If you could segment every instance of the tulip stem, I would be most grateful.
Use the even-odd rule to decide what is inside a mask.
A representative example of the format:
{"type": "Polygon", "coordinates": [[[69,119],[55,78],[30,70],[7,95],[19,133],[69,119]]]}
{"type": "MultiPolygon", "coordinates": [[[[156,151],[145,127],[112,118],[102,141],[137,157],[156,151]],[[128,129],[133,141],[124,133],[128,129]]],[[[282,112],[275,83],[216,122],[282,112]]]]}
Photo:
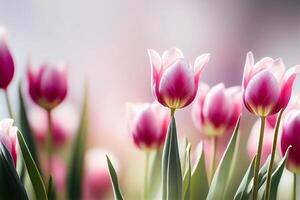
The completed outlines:
{"type": "Polygon", "coordinates": [[[149,162],[149,153],[146,149],[145,154],[145,161],[144,166],[145,164],[144,169],[145,167],[144,174],[144,200],[147,200],[148,198],[148,178],[149,162]]]}
{"type": "Polygon", "coordinates": [[[264,136],[265,121],[265,117],[261,117],[261,123],[260,134],[258,147],[256,157],[255,163],[254,176],[253,193],[253,200],[257,200],[258,188],[258,176],[260,165],[261,156],[263,140],[264,136]]]}
{"type": "Polygon", "coordinates": [[[216,164],[216,157],[217,141],[217,136],[213,136],[211,140],[211,157],[210,172],[210,181],[212,181],[214,175],[216,164]]]}
{"type": "Polygon", "coordinates": [[[296,192],[296,188],[297,180],[296,181],[297,178],[296,173],[293,173],[293,200],[296,200],[297,198],[296,192]]]}
{"type": "Polygon", "coordinates": [[[48,129],[47,140],[47,154],[48,158],[47,156],[48,162],[48,177],[50,180],[50,177],[52,173],[52,132],[51,128],[52,126],[51,111],[49,110],[47,110],[48,129]]]}
{"type": "Polygon", "coordinates": [[[5,95],[7,106],[8,111],[9,115],[9,117],[13,119],[13,114],[10,100],[7,88],[5,91],[5,95]]]}
{"type": "Polygon", "coordinates": [[[174,108],[169,109],[171,110],[171,117],[173,117],[175,113],[175,110],[177,109],[174,108]]]}
{"type": "Polygon", "coordinates": [[[273,165],[276,151],[277,143],[278,134],[280,125],[281,118],[282,116],[283,110],[281,110],[278,115],[276,122],[275,128],[273,141],[272,148],[271,156],[269,165],[268,169],[266,185],[266,189],[265,200],[268,200],[270,195],[271,179],[273,165]]]}

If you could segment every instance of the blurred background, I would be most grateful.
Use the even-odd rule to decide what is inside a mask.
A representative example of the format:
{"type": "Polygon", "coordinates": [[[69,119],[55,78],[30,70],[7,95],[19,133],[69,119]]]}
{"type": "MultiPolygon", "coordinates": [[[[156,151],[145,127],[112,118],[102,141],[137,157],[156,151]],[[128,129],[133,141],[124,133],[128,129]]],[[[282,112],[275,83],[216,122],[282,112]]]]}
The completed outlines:
{"type": "MultiPolygon", "coordinates": [[[[82,96],[82,87],[87,79],[90,91],[89,96],[90,116],[88,143],[89,148],[100,147],[108,150],[114,154],[119,161],[121,181],[121,186],[128,199],[140,199],[142,191],[143,175],[143,153],[136,148],[127,132],[125,108],[125,102],[150,102],[154,100],[150,88],[150,67],[147,51],[148,47],[154,49],[161,53],[171,47],[177,47],[181,49],[187,58],[193,62],[196,57],[203,53],[212,53],[211,60],[203,72],[200,80],[212,85],[223,81],[227,87],[241,84],[243,70],[246,53],[251,50],[257,60],[265,56],[282,57],[287,67],[300,63],[300,4],[295,1],[241,1],[237,0],[221,1],[201,1],[197,0],[181,1],[149,1],[133,0],[129,1],[117,0],[90,0],[86,1],[72,0],[9,0],[0,0],[0,25],[5,26],[9,33],[9,45],[15,60],[16,68],[16,74],[9,91],[14,103],[13,110],[17,111],[17,97],[16,93],[19,80],[24,79],[26,74],[26,64],[30,58],[33,64],[37,66],[46,61],[67,63],[70,83],[69,88],[68,100],[78,111],[82,96]]],[[[244,110],[240,151],[242,160],[238,162],[235,177],[237,182],[241,179],[241,175],[245,170],[250,160],[247,155],[245,145],[250,129],[255,119],[244,110]]],[[[190,106],[177,112],[178,133],[182,139],[186,135],[195,146],[201,138],[192,124],[190,106]]],[[[8,116],[5,106],[0,106],[0,118],[8,116]]],[[[5,105],[4,95],[1,91],[0,98],[1,105],[5,105]]],[[[299,89],[299,80],[296,80],[295,89],[299,89]]]]}

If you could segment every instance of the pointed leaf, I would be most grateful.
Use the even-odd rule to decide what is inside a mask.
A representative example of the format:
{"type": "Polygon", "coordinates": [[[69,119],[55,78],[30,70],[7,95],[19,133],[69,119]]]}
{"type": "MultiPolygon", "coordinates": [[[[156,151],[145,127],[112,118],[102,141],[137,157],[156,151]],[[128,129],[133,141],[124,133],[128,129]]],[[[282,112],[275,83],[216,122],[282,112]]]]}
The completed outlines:
{"type": "Polygon", "coordinates": [[[107,160],[108,167],[110,174],[112,184],[114,193],[114,199],[117,200],[123,200],[123,197],[120,191],[118,181],[117,175],[115,170],[108,156],[106,156],[107,160]]]}
{"type": "Polygon", "coordinates": [[[150,162],[150,170],[149,175],[148,190],[149,190],[147,199],[151,200],[155,200],[157,197],[157,195],[161,186],[161,168],[162,154],[162,150],[157,150],[152,154],[150,162]]]}
{"type": "Polygon", "coordinates": [[[180,158],[181,158],[180,160],[184,162],[181,162],[181,168],[182,172],[185,172],[186,170],[186,150],[189,143],[187,137],[184,137],[184,141],[183,139],[184,143],[183,142],[184,147],[183,149],[180,153],[180,158]]]}
{"type": "Polygon", "coordinates": [[[183,180],[183,199],[186,200],[190,200],[191,186],[191,163],[190,159],[191,145],[189,142],[186,148],[186,157],[185,155],[186,161],[186,165],[185,163],[186,169],[183,180]]]}
{"type": "Polygon", "coordinates": [[[217,200],[215,199],[221,200],[225,198],[226,196],[226,190],[228,186],[229,179],[233,165],[232,164],[234,160],[234,157],[236,153],[237,140],[240,121],[240,116],[235,127],[235,128],[232,136],[223,156],[220,163],[219,164],[211,183],[211,185],[208,193],[207,200],[217,200]]]}
{"type": "Polygon", "coordinates": [[[56,194],[55,187],[54,185],[52,176],[51,175],[49,180],[47,194],[48,200],[56,200],[56,194]]]}

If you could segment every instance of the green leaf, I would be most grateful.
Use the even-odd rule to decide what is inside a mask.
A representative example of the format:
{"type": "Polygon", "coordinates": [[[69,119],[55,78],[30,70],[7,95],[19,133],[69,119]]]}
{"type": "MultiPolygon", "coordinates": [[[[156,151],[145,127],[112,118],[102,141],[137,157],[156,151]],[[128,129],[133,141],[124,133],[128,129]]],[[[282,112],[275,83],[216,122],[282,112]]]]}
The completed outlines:
{"type": "Polygon", "coordinates": [[[201,152],[197,161],[192,171],[191,184],[191,198],[192,200],[201,199],[206,199],[209,188],[209,186],[207,174],[205,164],[205,156],[203,147],[203,143],[199,144],[201,145],[200,147],[201,152]]]}
{"type": "Polygon", "coordinates": [[[169,125],[167,136],[165,143],[163,152],[162,165],[162,200],[181,200],[182,196],[182,177],[180,159],[178,147],[177,136],[176,125],[174,116],[172,116],[169,125]]]}
{"type": "Polygon", "coordinates": [[[234,200],[243,200],[250,199],[251,194],[251,190],[249,193],[248,188],[249,186],[252,179],[253,179],[254,167],[256,155],[252,160],[252,161],[245,174],[237,191],[234,197],[234,200]]]}
{"type": "Polygon", "coordinates": [[[230,174],[233,167],[234,159],[236,152],[237,141],[239,128],[240,120],[240,116],[235,127],[235,128],[232,136],[223,156],[220,163],[219,164],[211,183],[211,185],[207,196],[207,200],[220,200],[225,199],[226,195],[226,190],[228,186],[230,174]]]}
{"type": "Polygon", "coordinates": [[[123,200],[123,198],[119,188],[118,180],[116,172],[108,156],[106,156],[107,160],[107,162],[110,174],[112,185],[113,186],[114,196],[115,200],[123,200]]]}
{"type": "Polygon", "coordinates": [[[271,157],[269,155],[268,157],[264,164],[261,168],[258,175],[258,181],[259,183],[258,188],[260,188],[264,183],[266,181],[268,168],[270,161],[271,157]]]}
{"type": "Polygon", "coordinates": [[[186,157],[185,155],[186,161],[186,169],[183,180],[183,199],[186,200],[190,200],[191,192],[191,163],[190,159],[191,145],[189,142],[186,148],[186,157]]]}
{"type": "Polygon", "coordinates": [[[40,200],[47,200],[47,196],[46,191],[42,178],[38,169],[27,146],[23,137],[20,131],[18,131],[17,134],[17,136],[20,147],[25,164],[35,193],[36,198],[40,200]]]}
{"type": "Polygon", "coordinates": [[[10,154],[3,144],[0,141],[0,150],[1,148],[0,157],[0,199],[15,199],[28,200],[27,194],[23,185],[19,178],[15,168],[11,157],[10,154]]]}
{"type": "Polygon", "coordinates": [[[49,181],[48,185],[47,194],[48,200],[56,200],[56,193],[54,184],[52,176],[51,175],[49,181]]]}
{"type": "Polygon", "coordinates": [[[67,179],[68,195],[69,199],[76,200],[80,200],[82,191],[81,189],[82,187],[83,172],[84,158],[86,142],[87,128],[88,118],[87,120],[88,114],[88,95],[87,88],[85,88],[84,94],[84,98],[82,106],[81,117],[79,126],[77,131],[75,140],[73,146],[71,158],[71,162],[69,165],[68,175],[67,179]]]}
{"type": "Polygon", "coordinates": [[[181,162],[181,171],[184,172],[186,171],[186,150],[189,143],[187,137],[184,137],[184,144],[183,142],[184,147],[180,153],[180,158],[181,158],[180,160],[184,162],[181,162]]]}
{"type": "Polygon", "coordinates": [[[151,200],[155,200],[161,186],[161,168],[162,154],[162,150],[157,150],[151,155],[150,160],[150,166],[148,188],[148,197],[147,199],[151,200]]]}

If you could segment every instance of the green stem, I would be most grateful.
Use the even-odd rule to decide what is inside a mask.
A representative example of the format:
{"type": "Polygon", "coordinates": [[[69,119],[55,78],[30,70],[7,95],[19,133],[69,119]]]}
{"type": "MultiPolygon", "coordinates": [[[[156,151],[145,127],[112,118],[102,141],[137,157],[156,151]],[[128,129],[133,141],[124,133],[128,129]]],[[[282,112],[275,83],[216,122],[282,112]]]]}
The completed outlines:
{"type": "Polygon", "coordinates": [[[214,175],[216,164],[216,157],[217,141],[217,137],[215,136],[213,136],[211,140],[211,157],[210,172],[210,181],[212,181],[214,175]]]}
{"type": "Polygon", "coordinates": [[[173,117],[175,113],[176,108],[175,110],[175,108],[170,108],[171,112],[171,117],[173,117]]]}
{"type": "Polygon", "coordinates": [[[5,96],[7,105],[8,113],[9,113],[9,117],[13,119],[13,114],[10,100],[9,95],[7,89],[5,91],[5,96]]]}
{"type": "Polygon", "coordinates": [[[269,162],[267,177],[266,185],[266,189],[265,200],[268,200],[270,195],[271,179],[273,165],[275,157],[276,150],[277,144],[278,133],[279,131],[280,123],[283,111],[284,110],[281,110],[278,115],[276,122],[275,128],[273,141],[271,155],[270,164],[269,162]]]}
{"type": "Polygon", "coordinates": [[[297,178],[296,173],[293,173],[293,200],[296,200],[297,198],[296,192],[296,188],[297,180],[296,181],[297,178]]]}
{"type": "Polygon", "coordinates": [[[49,180],[52,173],[52,132],[51,128],[52,126],[51,111],[49,110],[47,110],[48,129],[47,140],[47,152],[48,168],[48,180],[49,180]]]}
{"type": "Polygon", "coordinates": [[[145,154],[145,161],[144,166],[145,164],[144,169],[145,169],[144,172],[144,200],[147,200],[148,198],[148,178],[149,162],[149,153],[146,149],[145,154]]]}
{"type": "Polygon", "coordinates": [[[253,194],[253,200],[257,200],[258,188],[258,175],[260,166],[261,154],[263,142],[264,134],[265,121],[265,117],[261,117],[261,123],[260,134],[258,147],[256,157],[255,164],[254,177],[253,194]]]}

